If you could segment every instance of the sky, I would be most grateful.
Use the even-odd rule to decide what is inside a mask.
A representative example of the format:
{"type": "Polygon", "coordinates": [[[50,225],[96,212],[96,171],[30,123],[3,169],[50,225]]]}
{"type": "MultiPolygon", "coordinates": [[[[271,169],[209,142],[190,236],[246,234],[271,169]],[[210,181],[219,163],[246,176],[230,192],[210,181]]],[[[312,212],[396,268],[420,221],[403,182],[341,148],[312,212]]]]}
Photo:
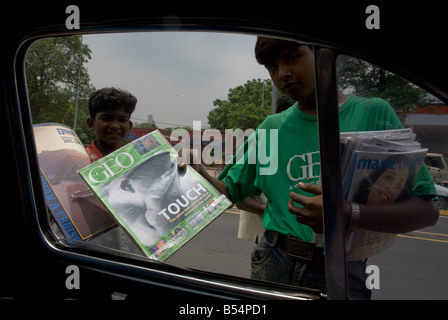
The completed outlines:
{"type": "Polygon", "coordinates": [[[83,43],[88,45],[92,52],[92,58],[87,65],[92,84],[98,89],[105,87],[116,87],[129,91],[137,97],[137,107],[131,119],[136,123],[147,122],[147,114],[152,114],[154,120],[161,128],[181,126],[193,126],[193,121],[201,121],[202,128],[208,128],[207,114],[214,108],[213,101],[217,99],[226,100],[229,89],[242,85],[252,79],[268,79],[269,75],[266,69],[257,63],[254,56],[255,36],[219,33],[199,32],[145,32],[140,33],[105,34],[89,35],[83,36],[83,43]]]}

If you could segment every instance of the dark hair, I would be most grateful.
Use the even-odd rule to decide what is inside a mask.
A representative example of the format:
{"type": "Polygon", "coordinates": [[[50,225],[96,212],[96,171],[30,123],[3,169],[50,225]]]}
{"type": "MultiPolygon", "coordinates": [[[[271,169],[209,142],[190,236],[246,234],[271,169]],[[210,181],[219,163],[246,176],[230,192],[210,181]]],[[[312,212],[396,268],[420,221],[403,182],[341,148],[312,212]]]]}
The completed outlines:
{"type": "Polygon", "coordinates": [[[96,112],[101,112],[107,110],[114,110],[123,107],[130,116],[134,111],[136,106],[137,100],[135,96],[128,92],[123,90],[111,87],[112,88],[105,88],[98,90],[91,95],[88,102],[89,106],[89,112],[91,118],[95,118],[96,112]]]}
{"type": "Polygon", "coordinates": [[[258,63],[264,65],[268,65],[273,63],[278,57],[281,52],[287,49],[295,49],[300,47],[302,45],[299,43],[294,41],[280,40],[282,39],[269,38],[258,36],[257,41],[255,47],[255,56],[258,63]]]}

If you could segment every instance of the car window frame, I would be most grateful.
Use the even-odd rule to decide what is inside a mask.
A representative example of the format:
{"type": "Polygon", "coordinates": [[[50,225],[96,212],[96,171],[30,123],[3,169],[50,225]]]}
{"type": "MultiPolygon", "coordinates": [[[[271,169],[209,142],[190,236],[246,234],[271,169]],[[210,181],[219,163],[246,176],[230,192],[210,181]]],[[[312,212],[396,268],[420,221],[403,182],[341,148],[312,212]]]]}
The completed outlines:
{"type": "MultiPolygon", "coordinates": [[[[20,128],[23,133],[23,147],[26,149],[29,181],[30,186],[29,191],[34,204],[33,219],[40,239],[45,248],[59,259],[70,261],[69,263],[91,268],[99,272],[106,272],[103,270],[115,270],[119,276],[119,271],[125,269],[127,273],[135,273],[137,281],[148,282],[148,277],[163,279],[168,282],[177,282],[188,287],[199,287],[206,291],[221,292],[217,295],[224,298],[228,294],[238,296],[242,298],[269,299],[291,299],[295,300],[324,299],[329,297],[311,288],[294,288],[286,285],[274,284],[204,271],[188,269],[138,258],[131,255],[116,256],[113,249],[104,249],[96,250],[65,246],[56,238],[46,217],[46,206],[43,189],[41,183],[33,130],[25,77],[25,60],[26,52],[33,42],[47,37],[76,35],[78,32],[46,33],[35,35],[22,42],[15,59],[24,63],[16,63],[15,68],[16,95],[19,102],[21,115],[18,119],[20,123],[20,128]],[[228,293],[223,293],[223,288],[228,293]]],[[[107,33],[121,33],[117,29],[107,33]]],[[[89,33],[101,33],[97,30],[89,33]]],[[[128,28],[124,32],[132,32],[128,28]]],[[[172,31],[179,31],[176,27],[172,31]]],[[[85,34],[84,30],[78,34],[85,34]]],[[[203,31],[201,27],[198,31],[203,31]]],[[[161,286],[166,286],[162,282],[161,286]]],[[[157,284],[149,280],[153,284],[157,284]]]]}
{"type": "MultiPolygon", "coordinates": [[[[328,299],[347,299],[345,263],[344,235],[344,225],[342,211],[342,197],[341,188],[331,188],[330,186],[341,185],[341,179],[339,173],[340,164],[339,151],[339,128],[337,107],[336,59],[338,54],[347,54],[354,56],[349,52],[337,51],[329,45],[321,44],[316,41],[310,41],[315,51],[316,81],[317,85],[319,134],[321,149],[322,180],[324,213],[327,280],[328,299]]],[[[36,152],[33,141],[32,124],[29,111],[29,104],[26,93],[26,85],[24,81],[25,64],[16,63],[15,68],[17,90],[16,95],[20,107],[17,123],[22,134],[17,140],[21,144],[18,148],[23,149],[24,153],[29,155],[27,162],[27,182],[32,186],[29,191],[33,203],[34,213],[41,212],[46,209],[40,180],[36,152]]],[[[73,261],[80,262],[88,258],[88,251],[63,247],[55,244],[51,238],[51,234],[46,231],[50,229],[47,219],[43,219],[42,214],[32,216],[38,228],[41,239],[45,246],[59,257],[73,261]]],[[[69,35],[91,33],[131,31],[126,25],[122,25],[118,28],[108,27],[93,28],[89,31],[81,29],[80,32],[76,32],[58,29],[50,32],[46,31],[24,39],[16,56],[16,61],[24,61],[26,50],[33,40],[58,35],[69,35]]],[[[125,257],[118,257],[105,253],[98,253],[98,257],[87,263],[90,267],[97,268],[107,267],[116,270],[125,266],[131,270],[135,267],[136,274],[147,268],[144,263],[139,263],[125,257]]],[[[199,282],[191,271],[170,267],[154,273],[192,283],[196,286],[199,282]],[[186,272],[178,277],[174,272],[186,272]]],[[[244,33],[262,34],[266,36],[279,36],[294,40],[310,40],[300,39],[293,34],[281,32],[280,30],[262,30],[245,28],[244,33]]],[[[218,28],[205,26],[197,27],[197,31],[215,31],[242,32],[238,28],[224,27],[218,28]]],[[[166,30],[178,31],[181,26],[175,25],[170,27],[165,25],[166,30]]],[[[144,31],[157,31],[157,27],[145,26],[144,31]]],[[[305,298],[313,297],[314,292],[304,294],[305,298]]],[[[230,288],[224,281],[217,286],[230,288]]],[[[220,275],[212,275],[212,279],[220,279],[220,275]]],[[[211,285],[213,280],[202,282],[211,285]]],[[[269,296],[268,291],[261,294],[269,296]]],[[[224,275],[221,280],[229,277],[224,275]]],[[[132,31],[142,31],[138,28],[132,31]]]]}
{"type": "Polygon", "coordinates": [[[324,227],[327,293],[330,298],[341,300],[348,298],[347,284],[345,250],[345,223],[343,211],[342,178],[341,171],[339,115],[336,68],[337,53],[330,48],[315,46],[315,61],[317,105],[317,116],[318,120],[320,153],[324,227]]]}

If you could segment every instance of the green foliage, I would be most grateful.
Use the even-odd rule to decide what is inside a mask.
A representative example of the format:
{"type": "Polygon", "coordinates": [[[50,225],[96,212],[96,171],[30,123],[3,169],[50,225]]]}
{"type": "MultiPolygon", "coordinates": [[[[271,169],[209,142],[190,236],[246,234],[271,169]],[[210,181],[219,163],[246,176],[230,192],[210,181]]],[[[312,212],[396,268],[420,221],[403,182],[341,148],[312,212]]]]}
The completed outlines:
{"type": "Polygon", "coordinates": [[[135,124],[134,127],[137,128],[157,128],[157,125],[155,123],[151,122],[142,122],[144,123],[135,124]]]}
{"type": "Polygon", "coordinates": [[[358,59],[346,56],[342,56],[338,58],[338,85],[341,92],[349,91],[350,93],[366,97],[376,97],[381,98],[389,102],[396,112],[406,113],[414,111],[417,105],[423,105],[429,102],[429,98],[425,91],[415,86],[408,81],[396,75],[374,65],[358,59]]]}
{"type": "Polygon", "coordinates": [[[27,52],[26,61],[26,75],[31,112],[33,123],[57,122],[72,127],[74,123],[75,105],[76,94],[79,80],[79,95],[77,125],[77,132],[83,142],[87,143],[94,137],[87,127],[86,120],[88,116],[88,98],[95,89],[90,83],[89,75],[85,64],[91,57],[91,51],[87,45],[83,44],[80,35],[67,37],[49,38],[36,41],[27,52]]]}
{"type": "Polygon", "coordinates": [[[250,128],[255,129],[271,112],[271,102],[272,82],[269,80],[254,79],[248,80],[245,84],[229,90],[228,96],[227,100],[216,99],[212,104],[216,107],[208,113],[208,120],[210,127],[223,131],[226,129],[234,129],[238,128],[245,130],[250,128]]]}

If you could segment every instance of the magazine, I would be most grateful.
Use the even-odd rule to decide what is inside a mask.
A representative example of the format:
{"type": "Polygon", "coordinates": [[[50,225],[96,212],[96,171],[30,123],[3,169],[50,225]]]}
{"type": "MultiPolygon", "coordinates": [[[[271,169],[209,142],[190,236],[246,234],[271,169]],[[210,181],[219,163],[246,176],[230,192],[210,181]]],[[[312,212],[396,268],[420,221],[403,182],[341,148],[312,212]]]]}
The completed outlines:
{"type": "Polygon", "coordinates": [[[34,132],[43,189],[46,202],[52,218],[65,238],[78,241],[87,241],[118,225],[105,207],[91,191],[82,178],[76,172],[90,163],[90,158],[75,132],[69,127],[54,123],[34,124],[34,132]]]}
{"type": "MultiPolygon", "coordinates": [[[[363,204],[384,205],[403,200],[411,195],[417,177],[424,162],[424,157],[429,149],[422,148],[415,138],[415,134],[409,129],[396,130],[348,133],[341,134],[341,140],[344,199],[356,203],[363,204]]],[[[346,255],[348,261],[364,259],[393,246],[396,238],[395,234],[358,229],[346,234],[346,255]]]]}
{"type": "Polygon", "coordinates": [[[164,261],[228,208],[232,204],[224,195],[220,194],[209,182],[188,165],[185,170],[177,168],[177,153],[165,138],[156,130],[134,141],[79,171],[80,175],[128,233],[145,255],[154,260],[164,261]]]}

